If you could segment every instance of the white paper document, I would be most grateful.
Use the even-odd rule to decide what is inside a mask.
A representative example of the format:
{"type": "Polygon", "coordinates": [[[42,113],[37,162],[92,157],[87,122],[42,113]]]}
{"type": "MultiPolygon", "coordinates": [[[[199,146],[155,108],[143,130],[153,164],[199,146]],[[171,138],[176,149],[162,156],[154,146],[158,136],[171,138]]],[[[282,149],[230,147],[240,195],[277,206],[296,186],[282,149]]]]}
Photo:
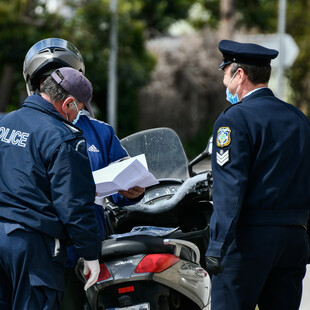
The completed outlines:
{"type": "Polygon", "coordinates": [[[159,183],[152,173],[151,174],[148,170],[146,159],[144,154],[143,154],[112,164],[102,169],[93,172],[93,176],[96,186],[97,197],[106,197],[118,192],[120,190],[127,190],[136,186],[145,187],[143,188],[159,183]]]}

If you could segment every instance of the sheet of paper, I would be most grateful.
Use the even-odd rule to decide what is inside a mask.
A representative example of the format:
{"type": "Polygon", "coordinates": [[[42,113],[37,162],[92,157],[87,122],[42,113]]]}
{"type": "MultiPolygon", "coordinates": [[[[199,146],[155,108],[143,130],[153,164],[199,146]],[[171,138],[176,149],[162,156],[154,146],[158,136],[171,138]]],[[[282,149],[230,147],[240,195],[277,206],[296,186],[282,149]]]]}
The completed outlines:
{"type": "Polygon", "coordinates": [[[106,197],[118,192],[120,190],[127,190],[134,187],[134,186],[147,187],[158,183],[157,179],[148,170],[146,159],[144,154],[143,154],[112,164],[102,169],[94,171],[93,175],[96,186],[97,197],[106,197]]]}

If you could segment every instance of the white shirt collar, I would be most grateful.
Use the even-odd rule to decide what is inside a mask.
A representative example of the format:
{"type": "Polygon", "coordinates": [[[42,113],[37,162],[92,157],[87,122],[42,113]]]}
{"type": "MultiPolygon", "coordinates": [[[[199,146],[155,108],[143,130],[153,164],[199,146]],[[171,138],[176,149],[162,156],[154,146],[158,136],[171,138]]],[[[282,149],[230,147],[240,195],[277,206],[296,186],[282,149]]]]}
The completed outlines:
{"type": "Polygon", "coordinates": [[[246,94],[243,98],[244,98],[249,95],[255,92],[256,91],[257,91],[264,88],[269,88],[267,87],[262,87],[254,89],[246,94]]]}

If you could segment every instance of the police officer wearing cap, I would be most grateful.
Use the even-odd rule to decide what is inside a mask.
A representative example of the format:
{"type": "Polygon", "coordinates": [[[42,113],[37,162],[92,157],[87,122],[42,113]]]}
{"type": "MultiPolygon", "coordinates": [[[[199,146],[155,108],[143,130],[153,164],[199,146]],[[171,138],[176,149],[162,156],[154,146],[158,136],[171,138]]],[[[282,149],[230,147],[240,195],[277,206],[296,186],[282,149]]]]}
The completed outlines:
{"type": "MultiPolygon", "coordinates": [[[[25,57],[23,69],[23,73],[26,84],[28,95],[39,92],[43,81],[57,68],[67,67],[71,67],[79,71],[85,75],[85,66],[82,56],[77,48],[69,41],[59,38],[47,38],[37,42],[30,48],[25,57]]],[[[75,126],[82,130],[87,144],[87,151],[91,167],[93,171],[103,168],[116,161],[122,160],[129,156],[116,135],[112,126],[104,122],[94,118],[94,114],[90,104],[80,111],[73,122],[75,126]]],[[[74,270],[78,257],[73,245],[67,245],[67,258],[65,266],[65,271],[66,287],[63,297],[61,309],[69,309],[82,310],[86,301],[86,296],[83,289],[83,284],[76,275],[74,270]]],[[[111,195],[108,199],[117,206],[121,206],[133,204],[142,199],[144,188],[136,187],[111,195]]],[[[106,237],[106,222],[103,205],[105,201],[96,196],[94,205],[95,213],[98,223],[98,227],[103,241],[106,237]]]]}
{"type": "Polygon", "coordinates": [[[82,73],[74,69],[65,67],[56,70],[43,84],[40,95],[36,94],[28,97],[21,108],[6,115],[0,121],[0,275],[0,309],[31,310],[37,309],[54,310],[59,309],[65,284],[64,277],[64,267],[66,255],[65,246],[70,242],[74,245],[79,257],[84,257],[84,270],[87,275],[90,270],[90,276],[85,285],[85,290],[95,283],[100,272],[98,258],[101,247],[101,237],[98,231],[93,205],[95,194],[95,187],[86,148],[86,144],[81,130],[72,124],[80,109],[89,104],[92,96],[92,85],[82,73]]]}
{"type": "Polygon", "coordinates": [[[226,96],[232,105],[221,114],[214,125],[212,163],[214,181],[213,194],[214,209],[210,224],[210,241],[206,256],[207,270],[213,274],[211,300],[213,310],[254,310],[257,304],[260,310],[298,310],[302,292],[302,280],[305,274],[307,262],[309,258],[309,247],[306,226],[309,218],[310,200],[310,123],[308,118],[294,106],[278,99],[268,87],[271,70],[270,62],[279,54],[276,50],[268,49],[260,45],[240,43],[228,40],[221,40],[218,47],[223,55],[223,63],[219,66],[224,72],[223,84],[227,87],[226,96]]]}

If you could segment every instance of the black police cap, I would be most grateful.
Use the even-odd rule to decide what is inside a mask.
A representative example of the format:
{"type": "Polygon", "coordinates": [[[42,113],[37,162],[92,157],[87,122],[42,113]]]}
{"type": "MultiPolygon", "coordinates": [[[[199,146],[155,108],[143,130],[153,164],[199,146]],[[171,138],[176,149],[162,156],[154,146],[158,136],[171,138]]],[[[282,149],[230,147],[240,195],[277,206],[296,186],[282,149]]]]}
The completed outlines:
{"type": "Polygon", "coordinates": [[[273,49],[269,49],[257,44],[249,43],[241,43],[229,40],[221,40],[218,45],[219,49],[223,55],[223,61],[219,67],[219,69],[224,69],[224,67],[233,62],[237,63],[253,65],[260,66],[266,66],[270,65],[271,60],[277,57],[279,52],[273,49]]]}

